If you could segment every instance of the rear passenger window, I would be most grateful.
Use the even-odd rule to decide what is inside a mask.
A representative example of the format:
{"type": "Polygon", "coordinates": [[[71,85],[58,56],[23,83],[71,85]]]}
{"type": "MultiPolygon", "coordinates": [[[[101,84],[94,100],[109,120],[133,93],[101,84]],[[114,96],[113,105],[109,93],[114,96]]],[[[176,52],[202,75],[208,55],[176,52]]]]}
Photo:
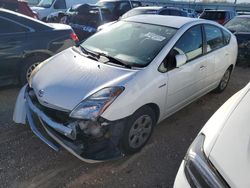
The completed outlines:
{"type": "Polygon", "coordinates": [[[66,9],[66,4],[65,0],[56,0],[55,5],[54,3],[54,8],[57,9],[66,9]]]}
{"type": "Polygon", "coordinates": [[[217,27],[212,25],[205,25],[205,31],[207,46],[207,52],[209,52],[224,46],[224,41],[222,33],[220,28],[217,27]]]}
{"type": "Polygon", "coordinates": [[[229,44],[231,38],[231,34],[228,32],[224,30],[223,31],[224,39],[224,43],[225,45],[229,44]]]}
{"type": "Polygon", "coordinates": [[[164,9],[166,10],[162,10],[159,14],[160,15],[169,15],[170,13],[168,9],[164,9]]]}
{"type": "Polygon", "coordinates": [[[181,16],[180,12],[176,10],[170,10],[170,15],[179,16],[181,16]]]}
{"type": "Polygon", "coordinates": [[[133,8],[141,6],[141,3],[140,2],[132,1],[132,4],[133,8]]]}
{"type": "Polygon", "coordinates": [[[20,25],[15,23],[8,20],[7,20],[0,18],[0,34],[7,34],[24,32],[28,31],[28,29],[20,25]]]}

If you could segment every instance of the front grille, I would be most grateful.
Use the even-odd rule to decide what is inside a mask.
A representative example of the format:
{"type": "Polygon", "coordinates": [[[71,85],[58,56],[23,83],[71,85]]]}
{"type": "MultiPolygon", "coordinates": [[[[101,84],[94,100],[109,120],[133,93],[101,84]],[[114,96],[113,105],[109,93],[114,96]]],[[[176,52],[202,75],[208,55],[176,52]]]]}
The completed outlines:
{"type": "Polygon", "coordinates": [[[49,117],[56,122],[60,123],[65,125],[71,122],[72,122],[72,120],[69,116],[69,113],[67,112],[62,111],[50,108],[45,106],[41,104],[37,98],[33,89],[31,88],[29,88],[28,91],[29,96],[33,104],[42,111],[49,117]]]}

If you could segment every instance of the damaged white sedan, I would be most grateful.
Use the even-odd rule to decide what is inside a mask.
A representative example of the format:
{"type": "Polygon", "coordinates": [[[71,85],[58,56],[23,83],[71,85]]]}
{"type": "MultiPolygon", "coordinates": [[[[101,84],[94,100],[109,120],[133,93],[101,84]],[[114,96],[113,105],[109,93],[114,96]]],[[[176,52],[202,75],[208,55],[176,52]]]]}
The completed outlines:
{"type": "Polygon", "coordinates": [[[52,148],[58,150],[62,146],[77,157],[87,162],[97,162],[117,158],[126,154],[131,154],[140,150],[149,139],[156,124],[201,96],[213,90],[221,93],[226,87],[235,64],[237,55],[237,43],[235,37],[223,27],[213,22],[190,18],[154,15],[141,15],[122,20],[90,37],[79,46],[70,48],[56,55],[42,63],[33,71],[28,84],[22,88],[18,97],[13,118],[16,123],[28,124],[33,132],[44,142],[52,148]]]}

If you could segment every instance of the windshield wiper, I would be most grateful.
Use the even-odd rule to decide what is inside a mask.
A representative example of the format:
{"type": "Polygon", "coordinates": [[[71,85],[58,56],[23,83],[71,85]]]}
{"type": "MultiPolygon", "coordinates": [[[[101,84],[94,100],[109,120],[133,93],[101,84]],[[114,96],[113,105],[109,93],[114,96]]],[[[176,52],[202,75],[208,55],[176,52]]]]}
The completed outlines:
{"type": "MultiPolygon", "coordinates": [[[[131,70],[132,66],[126,63],[119,59],[108,55],[104,53],[99,53],[99,60],[101,60],[101,57],[104,57],[108,59],[108,62],[110,62],[121,65],[127,68],[130,68],[131,70]]],[[[107,63],[105,61],[102,63],[107,63]]]]}
{"type": "Polygon", "coordinates": [[[80,47],[81,51],[85,54],[87,55],[87,57],[92,59],[95,60],[99,61],[99,54],[86,49],[87,48],[85,48],[81,46],[80,47]]]}

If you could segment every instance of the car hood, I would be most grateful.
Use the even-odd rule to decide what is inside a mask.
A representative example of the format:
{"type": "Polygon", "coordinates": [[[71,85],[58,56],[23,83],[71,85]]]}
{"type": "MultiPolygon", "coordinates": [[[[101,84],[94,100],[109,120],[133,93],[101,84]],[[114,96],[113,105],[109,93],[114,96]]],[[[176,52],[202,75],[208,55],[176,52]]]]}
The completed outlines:
{"type": "MultiPolygon", "coordinates": [[[[233,102],[237,101],[237,104],[232,106],[231,111],[229,115],[224,114],[220,114],[222,119],[223,118],[227,117],[223,126],[217,125],[222,128],[218,133],[217,137],[213,144],[212,148],[208,155],[209,159],[230,186],[231,187],[250,187],[249,171],[250,167],[250,129],[249,125],[250,119],[250,108],[249,110],[250,102],[250,94],[249,90],[250,86],[249,84],[244,90],[237,94],[242,97],[234,98],[233,102]]],[[[204,132],[205,135],[209,137],[208,132],[204,132]]]]}
{"type": "Polygon", "coordinates": [[[32,78],[30,85],[34,90],[37,97],[41,104],[50,107],[58,109],[62,109],[66,111],[70,111],[74,109],[82,100],[101,89],[106,87],[119,86],[124,86],[129,79],[132,79],[133,75],[138,71],[135,70],[122,68],[97,62],[97,61],[84,57],[80,52],[78,48],[74,47],[66,50],[51,58],[45,62],[32,78]]]}

